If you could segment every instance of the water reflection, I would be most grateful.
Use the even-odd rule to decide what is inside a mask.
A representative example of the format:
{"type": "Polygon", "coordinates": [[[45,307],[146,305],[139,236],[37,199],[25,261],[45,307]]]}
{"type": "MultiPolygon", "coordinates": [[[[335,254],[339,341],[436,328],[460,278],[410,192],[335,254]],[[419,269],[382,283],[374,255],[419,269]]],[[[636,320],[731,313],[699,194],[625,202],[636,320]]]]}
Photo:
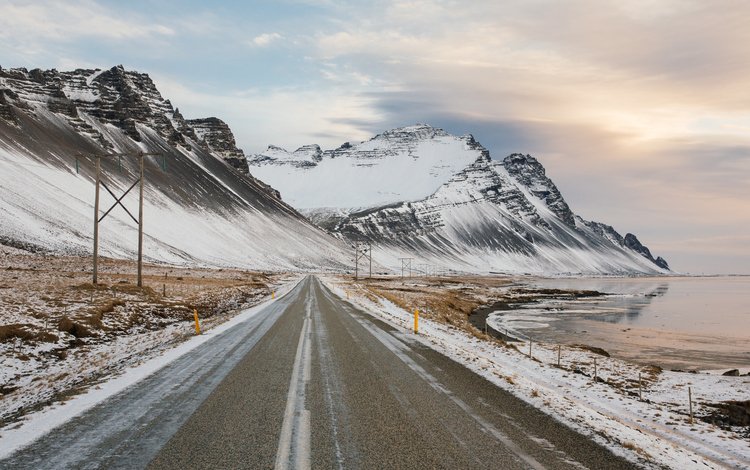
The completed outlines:
{"type": "Polygon", "coordinates": [[[685,278],[609,279],[537,279],[529,281],[526,287],[535,288],[573,290],[594,290],[608,295],[600,297],[569,299],[545,299],[535,303],[518,305],[514,310],[490,315],[487,323],[496,328],[520,332],[539,341],[563,343],[585,343],[593,346],[602,347],[612,353],[636,362],[651,363],[670,368],[713,368],[750,366],[750,278],[685,278]]]}

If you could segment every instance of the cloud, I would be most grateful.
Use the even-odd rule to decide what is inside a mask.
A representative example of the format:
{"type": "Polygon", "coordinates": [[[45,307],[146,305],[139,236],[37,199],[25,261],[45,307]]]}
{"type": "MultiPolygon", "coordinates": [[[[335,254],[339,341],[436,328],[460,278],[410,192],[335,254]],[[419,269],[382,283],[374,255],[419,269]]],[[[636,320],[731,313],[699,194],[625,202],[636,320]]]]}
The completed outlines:
{"type": "Polygon", "coordinates": [[[260,35],[253,38],[251,44],[258,47],[264,47],[269,45],[273,42],[280,40],[283,36],[278,33],[275,32],[271,33],[264,33],[260,35]]]}
{"type": "Polygon", "coordinates": [[[125,15],[111,11],[92,1],[86,1],[74,3],[65,1],[49,0],[30,3],[22,3],[4,0],[0,4],[0,9],[3,13],[0,17],[0,38],[22,38],[27,41],[51,40],[67,42],[81,37],[94,37],[113,40],[123,40],[161,36],[172,36],[176,33],[172,28],[149,20],[142,16],[125,15]]]}
{"type": "Polygon", "coordinates": [[[198,90],[184,84],[179,78],[162,75],[154,75],[154,80],[162,94],[176,105],[187,118],[214,116],[217,110],[221,110],[219,117],[227,122],[234,132],[237,141],[247,154],[261,152],[271,143],[289,148],[297,148],[305,144],[316,143],[328,148],[336,147],[346,140],[364,140],[371,136],[350,121],[367,116],[372,120],[379,120],[369,98],[349,94],[345,90],[331,89],[326,91],[279,87],[274,89],[252,89],[219,93],[198,90]]]}

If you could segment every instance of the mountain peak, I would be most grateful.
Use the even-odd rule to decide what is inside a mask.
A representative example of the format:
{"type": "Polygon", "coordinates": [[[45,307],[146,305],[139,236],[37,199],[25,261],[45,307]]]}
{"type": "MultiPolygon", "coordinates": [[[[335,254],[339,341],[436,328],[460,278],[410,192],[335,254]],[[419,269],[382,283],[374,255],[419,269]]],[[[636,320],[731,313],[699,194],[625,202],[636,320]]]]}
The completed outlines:
{"type": "Polygon", "coordinates": [[[549,209],[554,213],[566,224],[570,227],[575,227],[575,218],[572,212],[556,186],[546,175],[546,171],[541,163],[529,154],[514,153],[509,155],[503,160],[502,164],[511,176],[527,189],[535,196],[542,200],[549,209]]]}
{"type": "Polygon", "coordinates": [[[538,166],[544,171],[543,167],[538,161],[538,160],[529,154],[516,153],[512,153],[503,159],[503,163],[510,165],[521,165],[538,166]]]}
{"type": "Polygon", "coordinates": [[[335,149],[322,151],[318,145],[305,145],[291,153],[271,148],[250,158],[251,173],[281,190],[287,201],[300,208],[341,207],[369,207],[425,197],[432,193],[457,172],[479,159],[489,160],[489,152],[472,138],[454,136],[442,129],[420,123],[384,131],[366,141],[354,144],[346,143],[335,149]],[[320,181],[335,181],[335,184],[320,185],[320,181]]]}
{"type": "Polygon", "coordinates": [[[421,123],[397,128],[386,131],[374,137],[373,140],[379,138],[405,140],[419,139],[419,140],[445,136],[449,135],[445,130],[421,123]]]}

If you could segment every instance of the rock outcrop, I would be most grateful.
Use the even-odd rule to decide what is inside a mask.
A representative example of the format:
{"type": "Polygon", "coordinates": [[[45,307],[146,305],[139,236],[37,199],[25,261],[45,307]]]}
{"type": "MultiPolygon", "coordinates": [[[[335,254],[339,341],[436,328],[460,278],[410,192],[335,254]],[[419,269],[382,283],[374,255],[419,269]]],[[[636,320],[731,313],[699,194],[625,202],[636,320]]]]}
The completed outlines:
{"type": "Polygon", "coordinates": [[[35,69],[30,71],[24,68],[10,69],[0,69],[0,119],[10,122],[16,122],[11,105],[28,109],[38,107],[64,117],[69,125],[107,149],[112,150],[115,144],[97,124],[111,125],[121,130],[135,142],[142,142],[141,126],[155,131],[173,145],[190,151],[193,144],[199,144],[213,155],[243,173],[249,173],[244,153],[236,147],[233,134],[226,123],[216,118],[188,120],[163,97],[148,74],[125,70],[123,66],[119,65],[107,70],[93,69],[79,69],[69,72],[35,69]]]}
{"type": "Polygon", "coordinates": [[[237,148],[234,136],[228,125],[223,121],[214,117],[187,120],[187,124],[194,132],[197,138],[205,148],[221,158],[239,171],[246,174],[249,173],[247,160],[243,151],[237,148]]]}

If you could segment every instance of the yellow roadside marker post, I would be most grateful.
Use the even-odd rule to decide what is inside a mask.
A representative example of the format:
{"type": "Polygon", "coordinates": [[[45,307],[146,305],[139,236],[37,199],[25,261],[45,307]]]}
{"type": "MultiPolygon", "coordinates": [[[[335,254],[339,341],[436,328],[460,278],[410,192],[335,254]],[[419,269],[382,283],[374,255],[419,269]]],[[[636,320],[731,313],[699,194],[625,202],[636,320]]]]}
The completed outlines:
{"type": "Polygon", "coordinates": [[[272,291],[272,299],[275,299],[275,291],[272,291]]]}
{"type": "Polygon", "coordinates": [[[417,334],[418,334],[418,325],[419,313],[417,308],[415,308],[414,311],[414,333],[417,334]]]}
{"type": "Polygon", "coordinates": [[[200,335],[201,334],[201,330],[199,322],[198,314],[197,309],[194,309],[194,317],[195,325],[196,335],[200,335]]]}

